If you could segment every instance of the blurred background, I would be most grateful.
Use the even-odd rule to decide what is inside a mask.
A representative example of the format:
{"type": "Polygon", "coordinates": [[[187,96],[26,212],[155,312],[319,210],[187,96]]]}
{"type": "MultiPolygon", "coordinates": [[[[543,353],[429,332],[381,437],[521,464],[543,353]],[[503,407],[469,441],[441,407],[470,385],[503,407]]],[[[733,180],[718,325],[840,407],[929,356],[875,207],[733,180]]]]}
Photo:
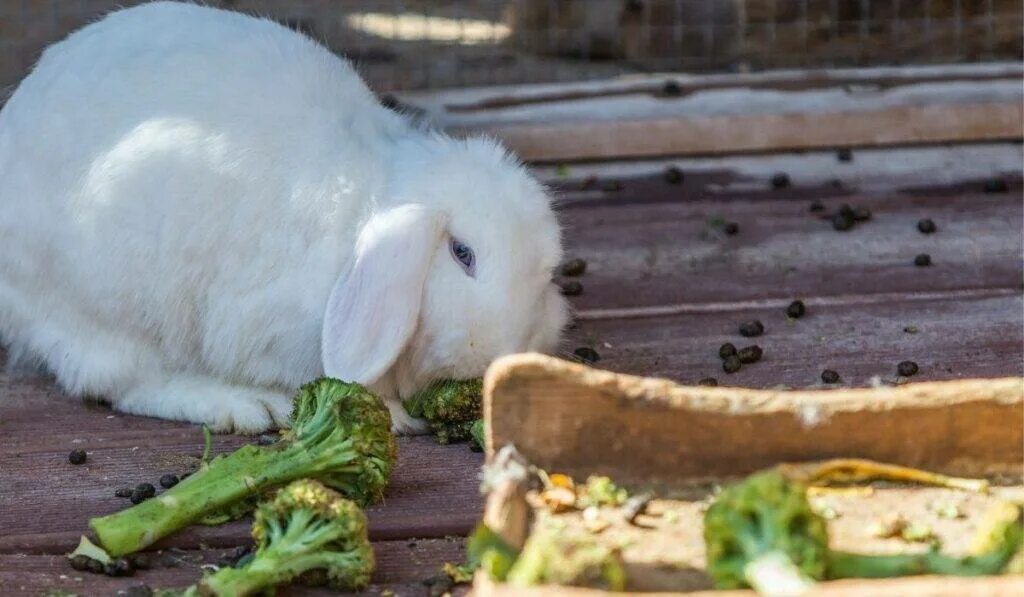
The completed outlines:
{"type": "MultiPolygon", "coordinates": [[[[671,71],[708,72],[740,72],[769,69],[977,62],[1023,59],[1024,2],[1016,0],[478,0],[449,1],[386,0],[206,0],[206,4],[267,16],[319,39],[335,51],[352,59],[373,89],[387,91],[586,80],[628,73],[671,71]]],[[[115,8],[139,3],[128,0],[0,0],[0,89],[14,84],[28,71],[46,45],[115,8]]]]}

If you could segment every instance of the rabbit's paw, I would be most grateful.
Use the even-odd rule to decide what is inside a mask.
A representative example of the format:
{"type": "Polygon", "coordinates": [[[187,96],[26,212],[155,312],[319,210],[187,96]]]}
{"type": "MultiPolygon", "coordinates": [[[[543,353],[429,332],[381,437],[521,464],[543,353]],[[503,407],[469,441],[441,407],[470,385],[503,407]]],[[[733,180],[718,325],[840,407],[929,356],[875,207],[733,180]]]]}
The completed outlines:
{"type": "Polygon", "coordinates": [[[114,405],[117,409],[128,413],[207,424],[213,431],[255,434],[277,427],[288,427],[292,405],[291,398],[284,394],[260,388],[232,385],[212,379],[190,377],[186,378],[173,378],[164,382],[143,384],[126,392],[114,405]]]}
{"type": "Polygon", "coordinates": [[[409,415],[399,400],[385,400],[385,402],[391,414],[392,426],[392,432],[398,435],[423,435],[429,433],[429,426],[426,421],[409,415]]]}

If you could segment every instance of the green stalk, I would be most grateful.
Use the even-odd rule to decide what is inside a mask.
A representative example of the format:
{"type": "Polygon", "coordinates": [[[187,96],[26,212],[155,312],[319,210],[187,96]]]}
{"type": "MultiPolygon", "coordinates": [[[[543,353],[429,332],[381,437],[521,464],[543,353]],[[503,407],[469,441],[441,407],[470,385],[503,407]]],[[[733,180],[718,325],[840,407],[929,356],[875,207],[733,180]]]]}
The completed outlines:
{"type": "MultiPolygon", "coordinates": [[[[213,594],[222,597],[241,597],[258,593],[265,588],[277,586],[291,581],[308,571],[328,568],[341,565],[339,554],[322,552],[308,553],[294,553],[289,551],[269,550],[255,557],[247,566],[240,568],[222,568],[200,582],[199,595],[213,594]]],[[[359,560],[359,556],[355,554],[342,556],[354,563],[359,560]]]]}
{"type": "Polygon", "coordinates": [[[784,552],[776,551],[770,551],[759,556],[745,566],[743,572],[748,583],[758,594],[767,597],[790,597],[807,594],[814,586],[814,581],[806,577],[784,552]]]}
{"type": "MultiPolygon", "coordinates": [[[[320,450],[315,460],[304,441],[299,441],[283,449],[265,448],[247,445],[232,453],[215,459],[204,469],[192,475],[158,497],[153,498],[126,510],[91,520],[90,525],[104,548],[115,557],[141,550],[162,538],[208,515],[222,511],[226,507],[246,497],[306,476],[312,475],[325,468],[319,460],[334,460],[347,451],[355,455],[348,440],[341,442],[327,450],[320,450]]],[[[334,472],[344,472],[344,467],[333,466],[334,472]]]]}
{"type": "Polygon", "coordinates": [[[882,555],[865,555],[829,550],[828,572],[829,578],[887,578],[927,574],[961,576],[978,576],[999,574],[1009,559],[1006,553],[996,552],[959,558],[946,556],[936,551],[916,554],[882,555]]]}
{"type": "Polygon", "coordinates": [[[92,519],[90,525],[104,548],[114,557],[137,551],[197,520],[247,496],[265,489],[268,481],[281,475],[275,468],[282,462],[281,455],[249,444],[230,454],[217,459],[207,468],[189,477],[158,497],[147,500],[131,508],[103,517],[92,519]],[[259,472],[259,477],[252,477],[253,472],[259,472]]]}

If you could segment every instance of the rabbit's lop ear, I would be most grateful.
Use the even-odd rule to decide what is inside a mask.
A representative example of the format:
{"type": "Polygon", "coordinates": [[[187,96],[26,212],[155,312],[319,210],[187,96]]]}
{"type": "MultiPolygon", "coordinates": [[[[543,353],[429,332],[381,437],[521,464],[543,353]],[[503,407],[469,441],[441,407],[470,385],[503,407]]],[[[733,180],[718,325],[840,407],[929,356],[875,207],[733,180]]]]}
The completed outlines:
{"type": "Polygon", "coordinates": [[[443,222],[440,213],[419,206],[404,205],[373,216],[360,232],[351,269],[341,275],[333,288],[328,301],[322,331],[322,354],[324,373],[328,376],[364,384],[373,384],[389,369],[402,352],[416,328],[427,271],[443,231],[443,222]]]}

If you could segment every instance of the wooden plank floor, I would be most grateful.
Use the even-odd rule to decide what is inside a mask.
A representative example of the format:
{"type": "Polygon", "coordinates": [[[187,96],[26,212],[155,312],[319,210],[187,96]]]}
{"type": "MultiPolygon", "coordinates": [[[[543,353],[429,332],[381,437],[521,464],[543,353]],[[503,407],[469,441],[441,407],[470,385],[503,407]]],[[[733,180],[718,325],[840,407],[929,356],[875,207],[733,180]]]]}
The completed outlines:
{"type": "MultiPolygon", "coordinates": [[[[670,185],[654,174],[631,178],[615,174],[622,190],[608,191],[553,175],[570,253],[588,260],[583,294],[573,299],[579,315],[564,347],[591,346],[602,356],[598,366],[624,372],[668,377],[690,383],[713,375],[722,385],[814,387],[823,368],[837,369],[846,385],[865,385],[893,380],[898,361],[915,360],[922,368],[917,380],[1022,374],[1022,204],[1019,172],[1010,173],[1007,193],[983,193],[981,179],[900,189],[814,183],[772,192],[764,181],[729,190],[729,172],[688,177],[684,185],[670,185]],[[716,349],[725,341],[762,346],[765,358],[733,375],[722,373],[716,349]],[[844,233],[807,208],[812,200],[821,200],[828,214],[843,202],[872,210],[873,218],[844,233]],[[747,340],[735,333],[740,322],[759,318],[767,328],[763,337],[747,340]],[[807,302],[807,316],[792,322],[783,309],[795,297],[807,302]],[[925,236],[915,229],[918,218],[934,219],[939,232],[925,236]],[[933,267],[914,267],[913,260],[918,253],[932,254],[933,267]],[[720,230],[722,222],[737,222],[740,232],[730,236],[720,230]]],[[[187,470],[201,450],[201,434],[195,426],[124,415],[101,405],[66,398],[46,378],[0,378],[0,594],[11,595],[66,591],[83,595],[108,594],[144,583],[154,587],[181,586],[197,580],[203,563],[216,563],[226,551],[247,541],[247,523],[191,529],[161,543],[157,566],[126,580],[74,572],[60,555],[71,549],[90,518],[128,505],[112,494],[116,488],[187,470]],[[89,451],[87,466],[71,467],[65,457],[73,447],[89,451]]],[[[400,461],[384,504],[370,509],[371,532],[380,562],[370,595],[386,589],[405,596],[426,593],[421,583],[445,561],[461,559],[461,540],[480,514],[476,476],[482,459],[462,445],[438,447],[425,437],[400,440],[400,461]]],[[[217,436],[215,451],[230,451],[252,438],[217,436]]],[[[1019,154],[1020,146],[1007,145],[1004,151],[1019,154]]],[[[293,588],[292,594],[317,593],[293,588]]]]}

